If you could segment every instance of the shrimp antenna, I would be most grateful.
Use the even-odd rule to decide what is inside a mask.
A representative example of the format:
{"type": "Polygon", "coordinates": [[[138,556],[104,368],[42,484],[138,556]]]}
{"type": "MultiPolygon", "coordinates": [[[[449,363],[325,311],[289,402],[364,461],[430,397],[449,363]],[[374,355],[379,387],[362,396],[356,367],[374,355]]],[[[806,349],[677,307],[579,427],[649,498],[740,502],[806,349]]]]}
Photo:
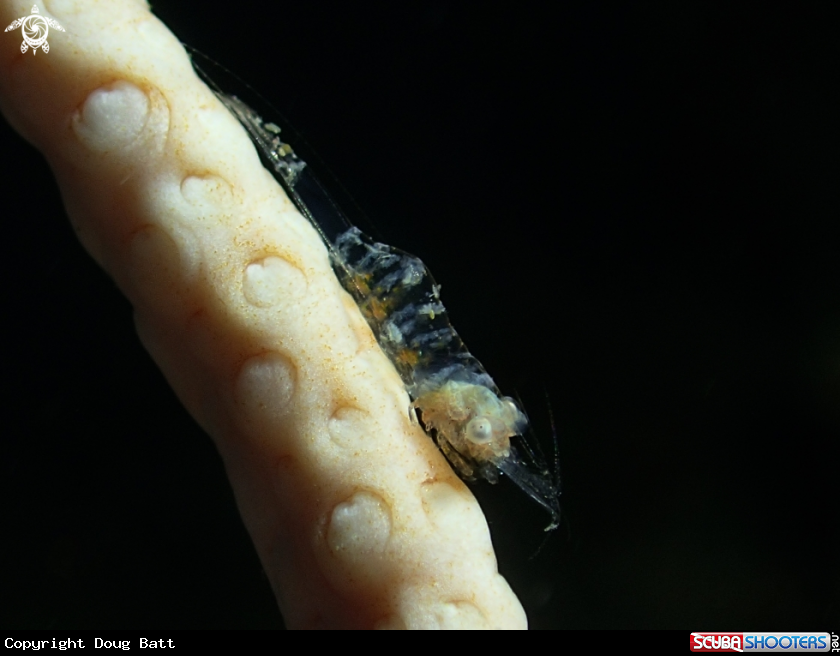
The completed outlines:
{"type": "Polygon", "coordinates": [[[554,483],[558,496],[561,492],[560,461],[559,458],[559,443],[554,416],[549,396],[547,391],[545,389],[546,403],[549,416],[554,452],[554,468],[553,475],[554,483]]]}
{"type": "MultiPolygon", "coordinates": [[[[533,428],[529,418],[528,423],[527,432],[530,436],[530,440],[526,435],[520,435],[518,441],[533,465],[537,468],[543,470],[547,469],[545,463],[545,458],[539,441],[533,428]]],[[[520,408],[524,408],[524,404],[517,390],[516,399],[520,408]]]]}

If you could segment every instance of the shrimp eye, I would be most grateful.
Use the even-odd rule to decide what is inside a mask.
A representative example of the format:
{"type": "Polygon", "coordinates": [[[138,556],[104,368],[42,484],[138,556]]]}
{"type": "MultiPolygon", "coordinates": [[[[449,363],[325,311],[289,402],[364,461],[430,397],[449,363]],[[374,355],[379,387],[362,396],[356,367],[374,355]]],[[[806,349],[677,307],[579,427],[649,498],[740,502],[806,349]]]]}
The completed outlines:
{"type": "Polygon", "coordinates": [[[467,424],[465,434],[466,439],[476,444],[484,444],[490,441],[493,436],[493,432],[491,423],[486,417],[475,417],[467,424]]]}

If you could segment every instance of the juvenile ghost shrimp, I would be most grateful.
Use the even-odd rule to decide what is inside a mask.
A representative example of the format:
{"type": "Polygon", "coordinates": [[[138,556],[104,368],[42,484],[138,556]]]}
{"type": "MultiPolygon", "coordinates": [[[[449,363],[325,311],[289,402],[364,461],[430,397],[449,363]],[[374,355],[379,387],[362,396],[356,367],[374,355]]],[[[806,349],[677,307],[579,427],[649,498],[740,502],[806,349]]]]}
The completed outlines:
{"type": "Polygon", "coordinates": [[[526,414],[512,398],[503,395],[479,361],[469,352],[451,324],[440,298],[440,288],[421,259],[391,246],[376,242],[350,223],[306,165],[280,137],[280,128],[265,121],[237,97],[217,93],[221,101],[242,123],[298,210],[311,222],[329,249],[332,266],[344,289],[353,297],[380,345],[397,370],[409,394],[416,416],[458,474],[468,482],[481,478],[496,484],[501,472],[548,512],[551,520],[545,531],[556,529],[560,520],[559,482],[524,437],[529,425],[526,414]]]}

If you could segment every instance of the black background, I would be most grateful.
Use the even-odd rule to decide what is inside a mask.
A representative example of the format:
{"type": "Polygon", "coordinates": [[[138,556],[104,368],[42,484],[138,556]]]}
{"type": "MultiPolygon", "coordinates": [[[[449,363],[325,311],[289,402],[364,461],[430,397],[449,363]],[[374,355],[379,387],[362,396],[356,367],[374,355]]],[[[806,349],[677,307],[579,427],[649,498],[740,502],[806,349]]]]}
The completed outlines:
{"type": "MultiPolygon", "coordinates": [[[[589,3],[546,3],[356,2],[237,3],[214,13],[208,4],[167,1],[152,7],[182,40],[225,65],[261,93],[313,149],[371,220],[362,229],[422,257],[436,277],[457,330],[506,392],[520,394],[539,433],[549,441],[548,398],[557,424],[564,493],[564,523],[538,554],[546,515],[515,488],[479,486],[503,573],[522,600],[534,628],[679,628],[691,630],[836,630],[839,625],[836,473],[840,427],[840,288],[836,39],[829,15],[765,3],[748,8],[687,2],[652,2],[612,9],[589,3]]],[[[76,243],[45,162],[4,124],[0,128],[5,173],[1,181],[5,427],[0,438],[0,626],[11,628],[173,628],[282,626],[272,593],[237,513],[219,458],[210,441],[184,412],[134,335],[129,304],[76,243]]]]}

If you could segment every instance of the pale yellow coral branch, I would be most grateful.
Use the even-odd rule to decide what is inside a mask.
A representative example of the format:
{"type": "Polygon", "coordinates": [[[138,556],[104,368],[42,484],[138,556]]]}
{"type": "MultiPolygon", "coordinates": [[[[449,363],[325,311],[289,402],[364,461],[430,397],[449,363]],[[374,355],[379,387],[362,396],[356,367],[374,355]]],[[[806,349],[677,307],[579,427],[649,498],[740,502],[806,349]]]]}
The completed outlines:
{"type": "MultiPolygon", "coordinates": [[[[497,569],[487,527],[475,500],[409,415],[409,398],[354,305],[333,276],[324,246],[263,167],[243,129],[196,76],[179,41],[137,0],[53,0],[40,9],[66,29],[46,53],[23,55],[16,39],[0,41],[0,107],[11,124],[45,154],[57,176],[70,218],[83,244],[133,302],[139,335],[188,409],[213,438],[223,458],[241,512],[290,627],[525,627],[524,611],[497,569]]],[[[28,0],[0,4],[0,22],[6,25],[32,11],[28,0]]]]}

